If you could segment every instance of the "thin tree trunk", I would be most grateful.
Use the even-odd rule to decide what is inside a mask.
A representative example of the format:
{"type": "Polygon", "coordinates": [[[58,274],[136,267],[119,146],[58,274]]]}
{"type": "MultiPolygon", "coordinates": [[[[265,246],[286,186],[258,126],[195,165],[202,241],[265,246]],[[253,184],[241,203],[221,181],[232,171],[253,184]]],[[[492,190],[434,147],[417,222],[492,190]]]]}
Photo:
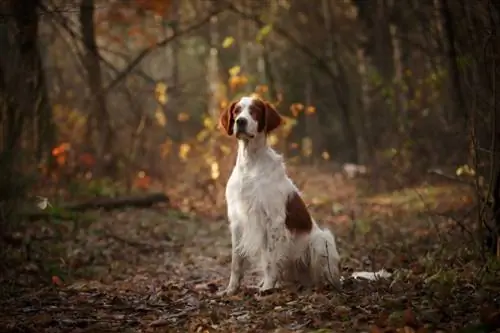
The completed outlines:
{"type": "Polygon", "coordinates": [[[326,38],[325,53],[328,60],[329,61],[331,61],[333,57],[333,49],[334,41],[332,29],[332,13],[330,0],[322,0],[322,8],[324,16],[324,25],[326,33],[326,38]]]}
{"type": "Polygon", "coordinates": [[[466,104],[462,92],[460,80],[460,74],[458,66],[458,56],[455,43],[456,43],[456,39],[453,19],[449,5],[449,0],[441,0],[441,13],[444,23],[444,31],[445,39],[449,42],[445,43],[447,50],[448,62],[448,66],[451,77],[451,82],[453,89],[452,98],[455,102],[454,105],[455,115],[459,117],[467,118],[466,104]]]}
{"type": "Polygon", "coordinates": [[[343,68],[339,65],[339,76],[338,81],[332,82],[336,87],[337,96],[339,103],[339,112],[341,123],[343,127],[346,144],[352,148],[347,151],[347,162],[358,164],[359,162],[359,146],[356,133],[356,128],[351,113],[352,109],[349,104],[350,96],[348,95],[353,93],[348,90],[345,90],[344,93],[345,96],[341,96],[342,89],[338,86],[340,82],[348,82],[347,74],[343,68]]]}
{"type": "Polygon", "coordinates": [[[361,91],[359,116],[360,124],[359,128],[362,133],[362,145],[364,149],[359,149],[364,151],[363,158],[359,158],[361,163],[365,163],[373,158],[373,153],[374,149],[373,142],[370,138],[372,138],[374,134],[372,132],[370,124],[367,120],[366,114],[371,108],[371,99],[369,93],[369,85],[367,71],[367,60],[364,54],[364,50],[360,47],[357,52],[358,73],[360,81],[361,91]]]}
{"type": "Polygon", "coordinates": [[[96,38],[94,26],[94,0],[82,0],[80,8],[80,17],[81,31],[85,48],[84,63],[86,68],[88,85],[93,98],[88,120],[91,127],[91,133],[94,140],[94,144],[96,149],[98,165],[96,167],[98,174],[103,175],[105,166],[99,163],[107,161],[108,166],[111,166],[112,158],[112,127],[106,101],[106,97],[102,92],[102,79],[99,52],[96,42],[96,38]]]}
{"type": "Polygon", "coordinates": [[[217,120],[219,115],[219,101],[218,96],[220,80],[219,75],[219,54],[218,47],[220,43],[219,33],[218,28],[218,17],[214,16],[210,21],[210,45],[208,61],[207,66],[208,66],[207,75],[207,83],[209,86],[209,112],[214,120],[217,120]]]}
{"type": "Polygon", "coordinates": [[[403,72],[403,67],[401,58],[402,56],[402,52],[399,39],[398,38],[398,29],[396,25],[391,24],[390,27],[391,38],[392,40],[393,56],[394,80],[395,80],[394,89],[394,103],[396,112],[399,116],[399,122],[402,126],[398,129],[404,133],[408,130],[406,128],[409,120],[408,117],[407,103],[405,94],[402,87],[404,83],[403,72]]]}
{"type": "MultiPolygon", "coordinates": [[[[237,39],[239,59],[239,65],[243,74],[248,73],[248,57],[247,36],[248,22],[245,20],[238,20],[237,27],[237,39]]],[[[245,1],[242,1],[243,5],[243,8],[245,8],[245,1]]]]}
{"type": "Polygon", "coordinates": [[[372,27],[374,30],[374,46],[375,52],[374,57],[374,61],[383,78],[388,82],[391,82],[393,77],[393,62],[392,58],[393,54],[389,24],[383,23],[380,23],[388,21],[388,15],[389,7],[386,0],[378,0],[375,11],[375,19],[373,20],[372,27]]]}
{"type": "MultiPolygon", "coordinates": [[[[171,67],[167,74],[170,75],[169,85],[167,90],[168,96],[168,100],[164,107],[164,112],[169,120],[167,126],[171,139],[176,142],[183,142],[183,125],[178,120],[178,101],[180,90],[180,79],[179,64],[180,46],[179,41],[174,40],[168,48],[167,46],[167,64],[171,67]]],[[[167,27],[167,34],[176,35],[179,29],[180,19],[179,20],[180,10],[180,0],[173,0],[171,5],[168,9],[170,13],[168,16],[171,22],[171,27],[167,27]]]]}

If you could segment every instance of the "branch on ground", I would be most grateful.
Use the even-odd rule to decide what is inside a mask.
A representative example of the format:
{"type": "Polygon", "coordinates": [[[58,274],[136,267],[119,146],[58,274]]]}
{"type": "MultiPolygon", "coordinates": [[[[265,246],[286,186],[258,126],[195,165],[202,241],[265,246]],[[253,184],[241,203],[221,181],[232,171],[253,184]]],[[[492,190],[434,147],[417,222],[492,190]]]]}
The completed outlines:
{"type": "Polygon", "coordinates": [[[113,210],[128,207],[147,208],[159,203],[169,203],[169,198],[163,193],[153,193],[148,195],[138,196],[133,196],[113,198],[96,198],[81,202],[64,205],[60,207],[63,212],[69,212],[70,214],[55,214],[50,211],[38,211],[24,212],[23,216],[30,220],[34,220],[45,219],[56,215],[58,218],[67,219],[71,219],[71,214],[75,212],[82,212],[87,210],[96,209],[113,210]]]}

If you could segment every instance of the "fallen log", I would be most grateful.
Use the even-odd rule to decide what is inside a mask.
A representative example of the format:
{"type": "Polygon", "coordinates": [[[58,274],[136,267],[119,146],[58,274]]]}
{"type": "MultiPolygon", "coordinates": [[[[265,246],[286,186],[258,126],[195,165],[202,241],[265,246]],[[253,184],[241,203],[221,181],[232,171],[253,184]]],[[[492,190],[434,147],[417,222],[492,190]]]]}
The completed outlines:
{"type": "Polygon", "coordinates": [[[152,194],[121,197],[111,198],[93,198],[82,202],[66,204],[67,205],[58,206],[57,209],[49,209],[44,210],[28,211],[21,214],[24,217],[30,220],[45,219],[45,218],[54,217],[67,220],[75,218],[73,213],[89,210],[99,209],[110,210],[128,207],[147,208],[160,203],[169,203],[169,198],[163,193],[150,193],[152,194]]]}
{"type": "Polygon", "coordinates": [[[164,193],[153,193],[148,195],[138,196],[121,197],[113,198],[99,198],[91,199],[87,201],[79,203],[70,204],[63,208],[72,211],[82,211],[92,209],[97,209],[101,208],[107,210],[108,210],[126,207],[133,207],[146,208],[158,203],[168,203],[169,199],[164,193]]]}

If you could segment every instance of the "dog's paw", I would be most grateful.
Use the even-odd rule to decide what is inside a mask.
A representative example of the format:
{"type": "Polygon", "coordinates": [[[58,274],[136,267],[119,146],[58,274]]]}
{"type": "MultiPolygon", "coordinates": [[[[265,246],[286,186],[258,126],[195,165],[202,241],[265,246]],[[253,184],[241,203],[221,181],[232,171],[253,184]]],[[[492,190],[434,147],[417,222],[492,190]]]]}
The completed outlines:
{"type": "MultiPolygon", "coordinates": [[[[258,284],[254,286],[256,288],[260,290],[260,289],[264,288],[264,280],[261,280],[258,284]]],[[[278,281],[274,284],[274,288],[281,288],[283,285],[284,284],[280,281],[278,281]]],[[[269,289],[273,289],[271,288],[266,288],[269,289]]]]}
{"type": "Polygon", "coordinates": [[[216,293],[216,296],[219,297],[231,296],[236,294],[238,290],[238,288],[232,287],[227,287],[227,288],[223,290],[216,293]]]}
{"type": "Polygon", "coordinates": [[[270,288],[266,288],[262,287],[258,289],[255,295],[258,297],[262,297],[271,295],[272,294],[278,290],[278,288],[273,288],[275,287],[270,288]]]}

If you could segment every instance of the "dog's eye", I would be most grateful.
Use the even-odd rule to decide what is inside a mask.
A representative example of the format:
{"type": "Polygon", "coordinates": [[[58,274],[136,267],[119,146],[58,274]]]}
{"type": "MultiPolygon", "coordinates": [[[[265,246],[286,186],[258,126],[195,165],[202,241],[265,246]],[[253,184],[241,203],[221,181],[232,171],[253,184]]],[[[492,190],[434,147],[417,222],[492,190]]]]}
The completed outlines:
{"type": "Polygon", "coordinates": [[[240,113],[241,109],[240,107],[236,107],[234,110],[234,114],[236,115],[240,113]]]}
{"type": "Polygon", "coordinates": [[[259,109],[255,107],[251,107],[250,109],[250,113],[253,118],[256,119],[259,115],[260,110],[259,109]]]}

